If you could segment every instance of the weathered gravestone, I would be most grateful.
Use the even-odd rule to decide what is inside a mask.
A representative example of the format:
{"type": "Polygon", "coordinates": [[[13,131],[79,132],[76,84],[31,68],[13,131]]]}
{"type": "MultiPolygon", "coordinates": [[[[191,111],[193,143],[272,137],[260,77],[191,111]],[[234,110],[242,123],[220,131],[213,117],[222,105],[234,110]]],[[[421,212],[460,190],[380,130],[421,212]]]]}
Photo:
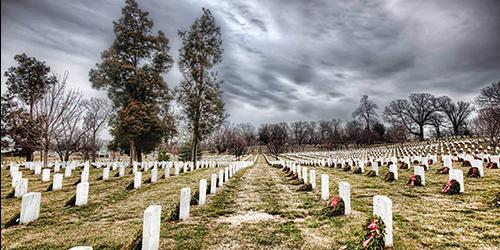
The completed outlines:
{"type": "Polygon", "coordinates": [[[210,194],[215,194],[216,192],[217,178],[217,174],[215,173],[211,175],[210,190],[210,194]]]}
{"type": "Polygon", "coordinates": [[[223,170],[219,170],[219,177],[218,175],[219,179],[219,187],[222,187],[224,182],[223,175],[224,177],[224,172],[223,170]]]}
{"type": "Polygon", "coordinates": [[[339,196],[344,202],[345,209],[345,213],[346,215],[351,214],[351,209],[350,190],[350,184],[347,182],[339,182],[339,196]]]}
{"type": "Polygon", "coordinates": [[[142,179],[142,172],[136,172],[134,175],[134,181],[133,185],[134,189],[137,189],[141,187],[142,179]]]}
{"type": "Polygon", "coordinates": [[[144,214],[143,225],[142,248],[144,250],[155,250],[159,249],[160,226],[161,224],[161,206],[157,205],[151,205],[145,210],[144,214]]]}
{"type": "Polygon", "coordinates": [[[189,188],[183,188],[181,189],[180,198],[179,217],[180,220],[187,220],[189,217],[190,209],[191,193],[191,189],[189,188]]]}
{"type": "Polygon", "coordinates": [[[158,178],[157,175],[158,177],[158,167],[157,169],[156,167],[152,169],[151,172],[151,183],[156,183],[158,178]]]}
{"type": "Polygon", "coordinates": [[[109,167],[105,167],[104,169],[103,167],[102,177],[103,175],[102,180],[107,180],[109,179],[110,169],[109,167]]]}
{"type": "Polygon", "coordinates": [[[322,174],[321,177],[321,196],[323,200],[328,200],[329,198],[329,176],[326,174],[322,174]]]}
{"type": "Polygon", "coordinates": [[[394,174],[394,179],[397,180],[398,180],[398,169],[396,164],[391,164],[389,170],[391,172],[394,174]]]}
{"type": "Polygon", "coordinates": [[[313,170],[308,171],[310,172],[310,181],[309,179],[312,189],[315,190],[316,188],[316,172],[317,171],[313,170]]]}
{"type": "Polygon", "coordinates": [[[17,198],[21,197],[27,193],[28,191],[28,178],[20,178],[16,183],[14,196],[17,198]]]}
{"type": "Polygon", "coordinates": [[[463,174],[462,170],[454,169],[453,169],[449,171],[449,180],[456,180],[460,185],[460,193],[463,193],[464,191],[464,181],[463,174]]]}
{"type": "Polygon", "coordinates": [[[50,169],[43,169],[42,174],[42,182],[46,182],[50,181],[50,169]]]}
{"type": "Polygon", "coordinates": [[[37,192],[31,192],[22,196],[20,219],[19,223],[22,224],[26,224],[35,220],[38,219],[40,211],[41,197],[41,193],[37,192]]]}
{"type": "Polygon", "coordinates": [[[198,204],[201,205],[205,204],[206,199],[207,187],[207,180],[205,179],[201,179],[199,185],[199,200],[198,204]]]}
{"type": "Polygon", "coordinates": [[[22,178],[22,172],[15,172],[10,176],[12,176],[12,180],[11,185],[13,187],[15,187],[17,182],[22,178]]]}
{"type": "Polygon", "coordinates": [[[422,186],[425,186],[425,171],[424,167],[416,166],[414,169],[414,175],[417,175],[421,177],[421,182],[422,186]]]}
{"type": "Polygon", "coordinates": [[[53,178],[53,183],[52,190],[58,190],[62,189],[63,175],[61,174],[55,174],[53,178]]]}
{"type": "Polygon", "coordinates": [[[386,196],[377,195],[373,197],[373,214],[380,217],[384,223],[385,227],[385,247],[393,247],[393,224],[392,205],[392,201],[386,196]]]}
{"type": "Polygon", "coordinates": [[[76,195],[75,206],[81,206],[86,205],[88,201],[89,183],[87,182],[82,182],[77,185],[76,195]]]}

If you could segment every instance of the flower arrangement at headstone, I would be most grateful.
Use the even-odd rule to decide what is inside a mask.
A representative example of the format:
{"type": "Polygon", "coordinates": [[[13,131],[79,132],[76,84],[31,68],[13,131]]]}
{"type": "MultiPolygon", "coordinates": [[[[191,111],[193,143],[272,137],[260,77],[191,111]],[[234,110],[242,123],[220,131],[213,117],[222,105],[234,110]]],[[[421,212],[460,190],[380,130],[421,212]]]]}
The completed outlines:
{"type": "Polygon", "coordinates": [[[191,196],[190,205],[198,205],[199,203],[199,195],[200,197],[199,191],[195,191],[193,195],[191,196]]]}
{"type": "Polygon", "coordinates": [[[429,159],[427,160],[428,164],[429,165],[433,165],[433,159],[429,159]]]}
{"type": "Polygon", "coordinates": [[[488,163],[487,166],[488,169],[498,169],[499,167],[497,163],[492,161],[488,163]]]}
{"type": "Polygon", "coordinates": [[[462,166],[465,167],[471,167],[472,166],[470,161],[466,160],[465,159],[462,163],[462,166]]]}
{"type": "Polygon", "coordinates": [[[355,249],[380,250],[385,248],[385,237],[384,235],[385,225],[382,220],[379,216],[374,215],[369,218],[365,227],[365,231],[361,240],[355,243],[350,242],[345,246],[339,249],[355,249]]]}
{"type": "Polygon", "coordinates": [[[384,180],[390,182],[391,182],[395,180],[395,176],[393,172],[389,172],[385,175],[384,180]]]}
{"type": "Polygon", "coordinates": [[[338,196],[334,196],[327,204],[325,208],[323,209],[323,213],[327,216],[337,216],[344,215],[345,213],[345,204],[343,200],[343,199],[338,196]]]}
{"type": "Polygon", "coordinates": [[[343,171],[347,171],[346,172],[351,170],[351,166],[347,165],[343,168],[343,171]]]}
{"type": "Polygon", "coordinates": [[[337,163],[336,167],[340,169],[343,168],[342,163],[338,162],[340,163],[337,163]]]}
{"type": "Polygon", "coordinates": [[[422,186],[422,180],[420,175],[412,175],[409,180],[408,184],[408,186],[409,184],[412,189],[415,186],[422,186]]]}
{"type": "Polygon", "coordinates": [[[468,169],[467,177],[475,178],[479,178],[480,177],[480,173],[478,168],[476,167],[472,167],[468,169]]]}
{"type": "Polygon", "coordinates": [[[444,193],[451,194],[459,194],[460,192],[460,184],[457,180],[451,179],[445,184],[441,191],[444,193]]]}
{"type": "Polygon", "coordinates": [[[438,175],[439,174],[449,174],[449,172],[450,168],[448,167],[444,167],[437,170],[438,175]]]}
{"type": "Polygon", "coordinates": [[[400,169],[408,169],[409,167],[407,163],[403,162],[402,164],[401,162],[400,169]]]}
{"type": "Polygon", "coordinates": [[[355,174],[361,174],[362,172],[362,171],[361,167],[357,167],[353,172],[355,174]]]}
{"type": "Polygon", "coordinates": [[[375,170],[370,170],[367,174],[368,177],[376,177],[377,175],[375,170]]]}

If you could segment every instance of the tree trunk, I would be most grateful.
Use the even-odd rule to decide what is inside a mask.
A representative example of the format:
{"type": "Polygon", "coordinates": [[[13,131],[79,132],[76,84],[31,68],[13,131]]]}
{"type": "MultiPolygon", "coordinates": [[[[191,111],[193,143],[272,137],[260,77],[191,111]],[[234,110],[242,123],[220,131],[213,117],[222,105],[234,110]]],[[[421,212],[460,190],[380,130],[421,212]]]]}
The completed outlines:
{"type": "Polygon", "coordinates": [[[49,150],[47,146],[43,151],[43,164],[44,168],[47,168],[48,162],[48,152],[49,150]]]}
{"type": "Polygon", "coordinates": [[[142,162],[143,161],[142,154],[142,147],[137,147],[137,160],[138,162],[142,162]]]}
{"type": "Polygon", "coordinates": [[[31,149],[26,149],[26,152],[25,157],[27,162],[29,162],[33,161],[33,150],[31,149]]]}
{"type": "Polygon", "coordinates": [[[459,127],[455,125],[453,125],[454,135],[457,136],[459,135],[459,127]]]}
{"type": "Polygon", "coordinates": [[[129,166],[132,166],[134,161],[136,160],[136,145],[134,140],[129,140],[129,146],[130,144],[129,153],[129,166]]]}
{"type": "Polygon", "coordinates": [[[192,161],[195,166],[196,164],[197,158],[197,154],[198,136],[197,125],[195,125],[193,129],[192,141],[191,156],[191,161],[192,161]]]}
{"type": "Polygon", "coordinates": [[[420,141],[423,141],[424,139],[424,127],[425,126],[421,125],[419,127],[419,137],[420,141]]]}

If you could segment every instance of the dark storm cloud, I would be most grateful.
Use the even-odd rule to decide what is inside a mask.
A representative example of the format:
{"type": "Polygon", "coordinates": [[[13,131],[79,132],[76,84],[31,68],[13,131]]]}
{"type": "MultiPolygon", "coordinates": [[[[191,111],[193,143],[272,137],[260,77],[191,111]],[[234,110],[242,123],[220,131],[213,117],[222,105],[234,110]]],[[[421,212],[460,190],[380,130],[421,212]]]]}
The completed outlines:
{"type": "MultiPolygon", "coordinates": [[[[472,100],[481,87],[500,78],[500,2],[495,0],[388,1],[339,1],[325,0],[305,1],[291,0],[231,1],[158,1],[139,1],[140,7],[150,12],[155,24],[154,28],[165,32],[171,43],[171,54],[177,59],[179,41],[176,30],[187,30],[204,6],[211,9],[222,28],[225,51],[222,64],[217,67],[224,82],[224,95],[231,121],[254,123],[299,120],[315,120],[335,118],[349,119],[363,94],[368,94],[382,109],[392,99],[405,97],[414,92],[428,92],[463,100],[472,100]]],[[[2,2],[2,54],[2,73],[13,64],[13,56],[17,53],[25,52],[47,62],[57,72],[70,71],[70,85],[79,88],[87,95],[106,95],[90,88],[87,72],[99,61],[100,52],[109,47],[113,39],[112,21],[119,18],[124,1],[7,0],[2,2]]],[[[181,77],[175,66],[166,76],[169,86],[176,85],[181,77]]],[[[5,81],[2,75],[2,86],[5,81]]]]}

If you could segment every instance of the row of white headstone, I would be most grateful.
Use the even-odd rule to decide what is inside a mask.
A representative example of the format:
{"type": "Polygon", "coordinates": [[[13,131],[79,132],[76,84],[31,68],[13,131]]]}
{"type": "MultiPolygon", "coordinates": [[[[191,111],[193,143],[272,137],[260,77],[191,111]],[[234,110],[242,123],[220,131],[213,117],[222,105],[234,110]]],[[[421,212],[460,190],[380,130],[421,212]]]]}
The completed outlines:
{"type": "MultiPolygon", "coordinates": [[[[155,250],[159,248],[159,242],[161,219],[161,206],[157,205],[151,205],[145,210],[144,215],[143,226],[142,249],[145,250],[155,250]]],[[[221,187],[235,174],[242,169],[252,165],[254,163],[250,161],[246,161],[244,162],[239,162],[233,163],[218,172],[211,175],[211,181],[210,194],[215,194],[217,186],[221,187]],[[219,177],[219,183],[217,183],[217,177],[219,177]]],[[[179,216],[179,220],[184,221],[188,219],[190,214],[191,192],[191,188],[186,187],[181,189],[180,193],[179,216]]],[[[199,196],[198,205],[202,205],[206,203],[207,183],[207,179],[201,179],[199,182],[199,196]]]]}
{"type": "MultiPolygon", "coordinates": [[[[373,197],[373,213],[381,218],[385,225],[385,247],[393,247],[392,202],[388,197],[378,195],[373,197]]],[[[291,164],[289,169],[292,174],[298,173],[297,174],[299,178],[303,179],[305,184],[310,183],[314,191],[316,188],[316,170],[307,170],[309,168],[291,164]]],[[[348,215],[352,213],[351,202],[351,188],[348,182],[343,181],[338,183],[339,197],[344,201],[344,214],[348,215]]],[[[329,175],[325,174],[321,174],[321,198],[328,201],[330,197],[329,188],[329,175]]]]}

